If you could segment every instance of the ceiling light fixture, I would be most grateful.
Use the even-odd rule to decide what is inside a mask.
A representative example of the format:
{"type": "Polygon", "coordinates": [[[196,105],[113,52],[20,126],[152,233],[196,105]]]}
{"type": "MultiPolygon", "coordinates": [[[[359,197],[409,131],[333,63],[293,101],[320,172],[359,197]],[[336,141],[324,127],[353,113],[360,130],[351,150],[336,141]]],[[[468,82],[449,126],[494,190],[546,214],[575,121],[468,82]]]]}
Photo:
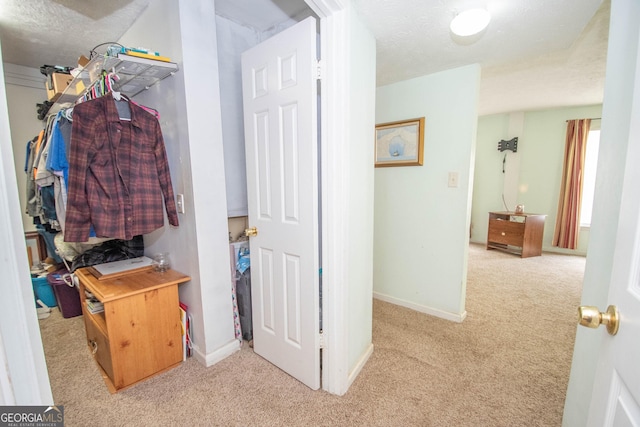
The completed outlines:
{"type": "Polygon", "coordinates": [[[451,31],[455,34],[462,37],[469,36],[479,33],[486,28],[491,18],[491,16],[488,11],[484,9],[477,8],[467,10],[460,13],[453,19],[450,25],[451,31]]]}

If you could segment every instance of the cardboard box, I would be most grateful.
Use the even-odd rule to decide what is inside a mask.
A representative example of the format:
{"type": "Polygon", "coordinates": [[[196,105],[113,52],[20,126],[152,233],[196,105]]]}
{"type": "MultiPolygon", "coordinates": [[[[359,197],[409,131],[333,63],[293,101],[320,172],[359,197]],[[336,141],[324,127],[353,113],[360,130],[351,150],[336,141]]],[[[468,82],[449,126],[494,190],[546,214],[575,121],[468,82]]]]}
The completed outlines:
{"type": "Polygon", "coordinates": [[[83,68],[90,62],[89,58],[83,55],[82,55],[78,58],[77,65],[78,63],[78,67],[83,68]]]}
{"type": "Polygon", "coordinates": [[[54,73],[46,80],[45,87],[47,92],[47,96],[48,100],[55,102],[62,94],[69,85],[74,78],[70,74],[58,73],[54,73]]]}

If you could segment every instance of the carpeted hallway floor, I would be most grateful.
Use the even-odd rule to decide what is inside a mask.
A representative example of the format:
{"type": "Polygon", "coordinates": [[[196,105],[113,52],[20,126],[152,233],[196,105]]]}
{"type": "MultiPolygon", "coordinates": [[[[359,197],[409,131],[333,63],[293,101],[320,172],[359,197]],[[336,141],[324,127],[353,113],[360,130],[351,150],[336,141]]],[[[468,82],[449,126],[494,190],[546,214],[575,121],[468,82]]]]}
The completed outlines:
{"type": "Polygon", "coordinates": [[[82,316],[64,320],[57,311],[40,323],[55,403],[64,405],[67,426],[444,426],[560,426],[576,328],[576,308],[580,300],[585,257],[545,254],[541,257],[523,259],[471,244],[470,249],[466,307],[469,316],[460,325],[377,300],[373,301],[373,355],[345,396],[334,396],[322,391],[312,391],[258,356],[245,344],[242,350],[208,369],[191,359],[177,368],[114,395],[109,394],[86,346],[82,316]]]}

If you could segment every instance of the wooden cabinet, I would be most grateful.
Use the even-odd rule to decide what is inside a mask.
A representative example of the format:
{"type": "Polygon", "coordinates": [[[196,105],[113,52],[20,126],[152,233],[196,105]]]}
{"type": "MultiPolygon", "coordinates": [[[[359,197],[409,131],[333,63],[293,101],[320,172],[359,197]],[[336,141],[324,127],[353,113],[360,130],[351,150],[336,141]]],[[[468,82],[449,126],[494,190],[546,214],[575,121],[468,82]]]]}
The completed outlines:
{"type": "Polygon", "coordinates": [[[187,276],[173,270],[159,273],[150,268],[113,278],[100,280],[93,275],[87,267],[75,271],[78,278],[88,346],[100,368],[107,387],[113,393],[178,365],[183,359],[181,326],[179,308],[178,285],[191,279],[187,276]],[[104,304],[104,311],[99,313],[91,313],[84,298],[86,290],[104,304]]]}
{"type": "Polygon", "coordinates": [[[512,253],[518,254],[523,258],[535,256],[540,256],[542,252],[542,243],[544,227],[544,223],[546,215],[522,213],[504,212],[489,212],[489,219],[487,245],[487,249],[497,249],[512,253]]]}

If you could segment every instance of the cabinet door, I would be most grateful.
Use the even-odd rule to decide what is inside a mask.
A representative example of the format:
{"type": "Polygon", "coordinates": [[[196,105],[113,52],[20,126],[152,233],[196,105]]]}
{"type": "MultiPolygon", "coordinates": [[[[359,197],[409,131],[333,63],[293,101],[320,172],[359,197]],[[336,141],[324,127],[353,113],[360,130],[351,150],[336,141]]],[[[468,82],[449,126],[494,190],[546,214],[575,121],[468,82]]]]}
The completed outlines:
{"type": "Polygon", "coordinates": [[[111,354],[110,344],[108,338],[100,329],[96,324],[93,318],[95,316],[85,311],[85,321],[87,341],[96,361],[113,382],[114,375],[111,354]]]}
{"type": "Polygon", "coordinates": [[[114,372],[113,382],[116,389],[119,389],[171,367],[182,361],[182,346],[177,284],[112,301],[105,305],[105,313],[112,353],[114,372]]]}

